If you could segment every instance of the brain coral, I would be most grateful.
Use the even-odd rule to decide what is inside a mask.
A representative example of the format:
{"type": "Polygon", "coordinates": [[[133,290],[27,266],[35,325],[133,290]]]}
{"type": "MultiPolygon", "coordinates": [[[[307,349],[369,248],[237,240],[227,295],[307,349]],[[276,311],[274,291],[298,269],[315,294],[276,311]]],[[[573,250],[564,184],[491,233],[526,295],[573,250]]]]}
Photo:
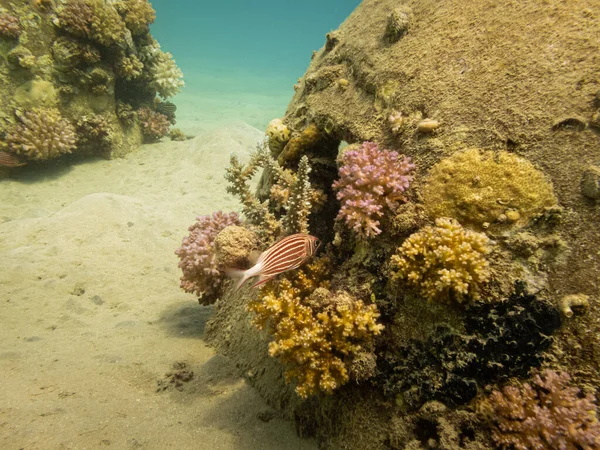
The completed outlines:
{"type": "Polygon", "coordinates": [[[7,133],[6,139],[9,149],[18,154],[26,155],[28,159],[41,160],[55,158],[63,154],[68,153],[75,149],[77,140],[75,129],[67,120],[62,118],[58,110],[54,109],[35,108],[18,114],[19,122],[12,130],[7,133]]]}
{"type": "Polygon", "coordinates": [[[540,171],[534,168],[530,162],[523,158],[505,151],[495,153],[491,151],[481,152],[476,148],[456,153],[433,166],[428,175],[423,191],[423,197],[426,208],[431,217],[451,217],[459,220],[462,224],[484,229],[488,227],[498,229],[524,226],[535,216],[548,207],[555,205],[556,201],[551,184],[540,171]]]}
{"type": "Polygon", "coordinates": [[[477,299],[482,285],[489,278],[489,264],[485,257],[490,251],[490,241],[484,234],[466,230],[455,220],[447,218],[440,218],[435,220],[435,226],[428,226],[410,236],[397,250],[397,254],[392,256],[391,261],[395,279],[402,278],[417,287],[423,296],[431,300],[447,301],[453,299],[461,303],[468,298],[477,299]]]}

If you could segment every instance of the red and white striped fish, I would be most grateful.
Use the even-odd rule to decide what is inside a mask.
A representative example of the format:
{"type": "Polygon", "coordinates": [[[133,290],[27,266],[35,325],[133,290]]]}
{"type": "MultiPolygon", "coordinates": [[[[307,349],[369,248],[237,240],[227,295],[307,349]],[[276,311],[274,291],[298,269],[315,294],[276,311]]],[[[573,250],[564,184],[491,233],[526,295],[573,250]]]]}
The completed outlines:
{"type": "Polygon", "coordinates": [[[247,280],[258,275],[259,279],[252,287],[252,288],[262,285],[276,276],[284,272],[298,268],[308,259],[315,254],[321,243],[319,239],[313,236],[301,233],[285,237],[263,252],[258,258],[254,266],[246,270],[227,269],[226,274],[233,278],[239,278],[234,289],[239,289],[247,280]]]}
{"type": "Polygon", "coordinates": [[[8,152],[2,151],[0,151],[0,166],[5,167],[10,167],[10,168],[23,166],[27,164],[25,162],[21,162],[14,154],[8,152]]]}

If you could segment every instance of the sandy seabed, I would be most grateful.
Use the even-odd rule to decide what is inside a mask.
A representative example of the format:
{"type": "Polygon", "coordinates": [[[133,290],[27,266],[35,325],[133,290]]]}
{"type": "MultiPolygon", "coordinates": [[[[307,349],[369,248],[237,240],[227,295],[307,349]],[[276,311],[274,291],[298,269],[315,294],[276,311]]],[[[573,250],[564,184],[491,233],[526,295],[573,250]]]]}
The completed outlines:
{"type": "Polygon", "coordinates": [[[123,159],[86,161],[75,165],[17,169],[10,178],[0,180],[0,434],[0,449],[91,449],[109,447],[120,449],[314,449],[315,442],[297,438],[292,425],[282,420],[237,374],[232,363],[206,346],[202,335],[214,308],[199,306],[194,296],[180,291],[178,261],[174,252],[196,216],[218,210],[239,210],[239,202],[227,193],[223,174],[232,152],[246,158],[263,133],[241,122],[202,132],[190,141],[149,144],[123,159]]]}

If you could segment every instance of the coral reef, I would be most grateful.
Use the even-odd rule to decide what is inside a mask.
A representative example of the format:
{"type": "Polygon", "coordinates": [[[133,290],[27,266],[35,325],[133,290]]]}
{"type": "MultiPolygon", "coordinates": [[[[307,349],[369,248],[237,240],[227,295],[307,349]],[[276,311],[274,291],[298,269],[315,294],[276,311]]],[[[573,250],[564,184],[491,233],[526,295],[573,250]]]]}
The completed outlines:
{"type": "Polygon", "coordinates": [[[269,354],[273,357],[278,357],[286,367],[286,380],[296,380],[296,392],[300,397],[305,398],[318,392],[331,393],[349,380],[348,364],[355,358],[362,356],[363,349],[369,347],[374,336],[379,335],[384,326],[377,323],[378,313],[375,305],[366,305],[363,301],[354,299],[346,292],[331,292],[327,289],[328,281],[323,278],[323,273],[327,271],[328,259],[322,258],[298,272],[281,280],[279,284],[271,283],[261,290],[259,298],[249,303],[248,309],[256,314],[255,323],[260,329],[266,329],[275,338],[269,345],[269,354]]]}
{"type": "Polygon", "coordinates": [[[364,142],[358,150],[348,150],[343,153],[342,164],[339,170],[339,179],[334,182],[333,188],[338,191],[337,196],[341,203],[341,208],[337,218],[344,221],[360,238],[367,238],[381,233],[379,220],[386,211],[394,212],[405,198],[404,194],[412,180],[411,173],[415,167],[407,157],[401,157],[397,152],[379,149],[376,143],[364,142]]]}
{"type": "Polygon", "coordinates": [[[481,152],[475,148],[456,153],[449,157],[438,162],[429,172],[423,191],[424,202],[431,217],[453,217],[464,225],[470,225],[482,229],[502,229],[526,226],[531,219],[543,212],[544,208],[554,206],[556,202],[552,186],[545,176],[526,159],[504,151],[496,153],[490,151],[481,152]]]}
{"type": "Polygon", "coordinates": [[[52,109],[35,108],[18,114],[19,123],[14,126],[7,134],[6,141],[10,150],[31,160],[40,160],[56,158],[75,149],[77,140],[75,129],[66,119],[62,118],[58,110],[52,109]]]}
{"type": "Polygon", "coordinates": [[[183,239],[182,246],[174,252],[180,259],[178,267],[183,271],[180,287],[186,291],[198,295],[200,304],[207,305],[213,303],[219,298],[222,292],[224,279],[222,273],[218,270],[215,260],[215,241],[220,231],[231,225],[240,225],[240,220],[237,213],[231,213],[225,214],[218,210],[211,215],[200,216],[196,218],[196,222],[188,228],[189,235],[183,239]]]}
{"type": "Polygon", "coordinates": [[[421,295],[430,300],[463,302],[470,299],[478,300],[482,285],[490,278],[489,263],[485,257],[491,252],[491,242],[485,235],[464,229],[457,221],[446,218],[440,218],[435,220],[435,226],[428,226],[410,236],[397,250],[397,254],[392,256],[391,261],[394,279],[404,279],[418,288],[421,295]]]}
{"type": "Polygon", "coordinates": [[[583,396],[579,388],[570,385],[571,378],[568,373],[545,370],[540,374],[536,374],[530,383],[521,383],[517,385],[506,386],[500,391],[493,391],[489,398],[489,407],[495,423],[492,432],[492,438],[500,448],[510,448],[518,450],[541,449],[600,449],[600,422],[598,421],[596,399],[592,393],[583,396]]]}
{"type": "Polygon", "coordinates": [[[137,114],[141,127],[142,134],[147,142],[154,142],[169,134],[170,123],[167,116],[163,115],[146,107],[138,110],[137,114]]]}

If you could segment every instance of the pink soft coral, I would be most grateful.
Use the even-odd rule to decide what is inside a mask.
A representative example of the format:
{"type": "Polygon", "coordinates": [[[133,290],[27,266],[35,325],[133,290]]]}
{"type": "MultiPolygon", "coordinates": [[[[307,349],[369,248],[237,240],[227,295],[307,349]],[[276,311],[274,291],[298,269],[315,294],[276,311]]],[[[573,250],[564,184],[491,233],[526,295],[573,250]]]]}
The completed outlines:
{"type": "Polygon", "coordinates": [[[343,164],[339,171],[339,180],[334,182],[333,188],[338,191],[337,199],[341,201],[341,209],[336,219],[344,219],[347,225],[351,228],[361,237],[371,237],[381,233],[379,220],[383,215],[386,207],[391,211],[397,210],[400,201],[404,201],[403,193],[407,190],[412,179],[411,172],[415,167],[408,157],[400,156],[396,151],[380,150],[374,142],[364,142],[358,150],[348,150],[343,155],[343,164]]]}
{"type": "Polygon", "coordinates": [[[238,214],[234,212],[226,214],[218,210],[211,215],[199,216],[196,222],[187,229],[191,233],[183,239],[181,247],[175,252],[181,260],[178,267],[182,269],[183,274],[180,285],[186,292],[195,293],[200,297],[200,302],[205,305],[214,303],[221,294],[222,288],[223,276],[216,266],[215,259],[214,243],[218,233],[226,227],[232,225],[240,225],[240,220],[238,214]]]}
{"type": "Polygon", "coordinates": [[[494,413],[496,425],[492,431],[493,439],[499,447],[520,450],[538,449],[543,450],[559,449],[570,450],[582,449],[591,450],[600,448],[600,423],[597,418],[595,399],[591,393],[583,397],[578,388],[569,386],[570,376],[566,373],[547,370],[540,375],[534,376],[532,384],[524,383],[520,386],[505,386],[502,391],[496,391],[491,394],[490,401],[494,413]]]}

